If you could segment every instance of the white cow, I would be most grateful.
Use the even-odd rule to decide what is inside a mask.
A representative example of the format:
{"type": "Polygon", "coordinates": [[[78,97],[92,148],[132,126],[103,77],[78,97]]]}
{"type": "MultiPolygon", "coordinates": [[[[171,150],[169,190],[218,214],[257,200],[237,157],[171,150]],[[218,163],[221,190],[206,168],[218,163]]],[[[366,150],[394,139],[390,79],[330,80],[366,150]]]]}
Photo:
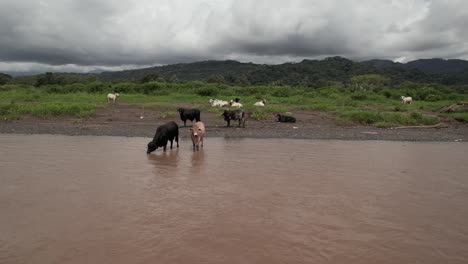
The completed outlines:
{"type": "Polygon", "coordinates": [[[221,100],[215,99],[210,99],[209,102],[212,107],[224,107],[230,104],[229,103],[229,102],[221,100]]]}
{"type": "Polygon", "coordinates": [[[412,102],[412,97],[409,97],[401,96],[402,102],[404,104],[408,103],[409,104],[413,103],[412,102]]]}
{"type": "Polygon", "coordinates": [[[259,102],[254,103],[254,106],[262,106],[262,107],[266,105],[266,100],[264,99],[261,101],[257,101],[259,102]]]}
{"type": "Polygon", "coordinates": [[[119,96],[119,93],[109,93],[107,96],[107,101],[108,103],[112,100],[114,104],[116,100],[119,96]]]}
{"type": "Polygon", "coordinates": [[[242,108],[243,106],[241,103],[237,102],[233,101],[235,100],[230,100],[229,105],[232,105],[230,106],[235,107],[242,108]]]}

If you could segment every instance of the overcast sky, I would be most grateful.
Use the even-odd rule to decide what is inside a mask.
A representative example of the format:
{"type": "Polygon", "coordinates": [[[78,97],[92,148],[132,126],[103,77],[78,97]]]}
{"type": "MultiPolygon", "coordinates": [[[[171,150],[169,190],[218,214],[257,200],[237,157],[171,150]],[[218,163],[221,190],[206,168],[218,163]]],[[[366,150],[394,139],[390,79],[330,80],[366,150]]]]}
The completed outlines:
{"type": "Polygon", "coordinates": [[[468,59],[468,0],[250,0],[20,0],[0,0],[0,71],[89,71],[97,69],[114,70],[213,59],[217,60],[232,59],[245,62],[264,63],[275,63],[291,62],[337,55],[356,60],[383,58],[398,61],[407,61],[420,58],[453,58],[468,59]]]}

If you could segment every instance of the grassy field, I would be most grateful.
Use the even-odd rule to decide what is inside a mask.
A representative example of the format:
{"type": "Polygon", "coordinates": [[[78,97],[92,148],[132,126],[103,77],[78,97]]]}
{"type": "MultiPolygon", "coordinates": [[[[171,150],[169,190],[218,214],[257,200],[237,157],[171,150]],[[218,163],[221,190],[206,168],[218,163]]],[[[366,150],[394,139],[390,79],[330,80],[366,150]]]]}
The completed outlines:
{"type": "Polygon", "coordinates": [[[355,91],[346,88],[333,86],[320,88],[277,86],[253,86],[243,87],[197,82],[175,83],[161,83],[156,82],[144,84],[125,83],[111,84],[76,84],[64,86],[49,86],[37,88],[30,86],[5,85],[0,87],[0,118],[5,119],[19,119],[26,115],[48,118],[60,116],[83,117],[93,115],[96,110],[107,105],[106,96],[108,92],[116,91],[122,93],[118,101],[128,104],[161,110],[161,118],[175,116],[177,107],[185,105],[194,105],[205,111],[218,112],[223,110],[209,107],[208,100],[212,98],[227,100],[237,97],[241,98],[245,111],[252,111],[252,117],[259,120],[266,118],[273,113],[293,112],[300,110],[309,110],[326,112],[335,116],[337,124],[346,125],[357,123],[382,127],[386,127],[406,125],[430,125],[438,123],[440,117],[447,117],[466,122],[468,121],[468,112],[463,112],[444,115],[439,114],[440,108],[462,101],[468,101],[468,94],[455,92],[446,87],[442,88],[423,86],[419,89],[400,87],[384,87],[378,90],[366,91],[361,90],[355,91]],[[413,96],[414,100],[412,104],[401,104],[400,95],[408,95],[413,96]],[[268,104],[265,108],[254,107],[253,103],[265,98],[268,104]]]}

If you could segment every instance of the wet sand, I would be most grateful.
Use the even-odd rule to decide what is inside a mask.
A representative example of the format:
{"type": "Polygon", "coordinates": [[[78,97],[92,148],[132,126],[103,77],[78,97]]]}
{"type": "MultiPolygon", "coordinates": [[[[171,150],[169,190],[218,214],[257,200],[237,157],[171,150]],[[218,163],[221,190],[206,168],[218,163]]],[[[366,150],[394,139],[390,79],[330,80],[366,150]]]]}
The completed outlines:
{"type": "MultiPolygon", "coordinates": [[[[339,126],[335,124],[334,117],[325,113],[316,111],[298,111],[293,113],[299,122],[292,124],[277,123],[272,115],[269,119],[258,121],[249,119],[246,124],[246,128],[239,128],[235,126],[227,128],[221,116],[203,110],[202,119],[208,129],[207,137],[246,138],[282,138],[315,139],[366,140],[415,141],[468,141],[468,124],[455,121],[443,120],[444,128],[423,128],[403,129],[377,128],[373,126],[354,125],[350,126],[339,126]]],[[[176,121],[181,127],[181,138],[188,137],[188,132],[184,133],[183,122],[176,116],[161,119],[161,111],[146,109],[143,114],[139,107],[120,104],[98,110],[95,116],[83,119],[69,118],[42,119],[34,117],[27,117],[21,120],[10,121],[0,120],[0,133],[39,134],[84,135],[99,135],[137,137],[153,137],[157,126],[170,121],[176,121]],[[143,119],[139,118],[143,115],[143,119]]],[[[189,120],[186,125],[190,126],[191,122],[189,120]]]]}

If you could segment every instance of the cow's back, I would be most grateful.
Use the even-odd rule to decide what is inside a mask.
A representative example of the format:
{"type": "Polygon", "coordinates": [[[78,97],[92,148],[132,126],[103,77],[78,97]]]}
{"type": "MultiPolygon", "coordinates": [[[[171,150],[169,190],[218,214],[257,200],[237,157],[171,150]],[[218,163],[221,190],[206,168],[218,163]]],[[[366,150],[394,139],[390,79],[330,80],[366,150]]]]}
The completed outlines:
{"type": "Polygon", "coordinates": [[[165,124],[158,127],[155,134],[154,139],[158,144],[165,144],[168,140],[173,139],[173,138],[178,136],[178,126],[175,122],[171,121],[171,122],[165,124]]]}

